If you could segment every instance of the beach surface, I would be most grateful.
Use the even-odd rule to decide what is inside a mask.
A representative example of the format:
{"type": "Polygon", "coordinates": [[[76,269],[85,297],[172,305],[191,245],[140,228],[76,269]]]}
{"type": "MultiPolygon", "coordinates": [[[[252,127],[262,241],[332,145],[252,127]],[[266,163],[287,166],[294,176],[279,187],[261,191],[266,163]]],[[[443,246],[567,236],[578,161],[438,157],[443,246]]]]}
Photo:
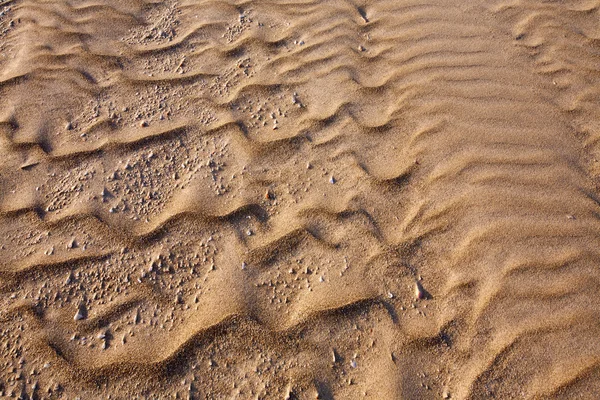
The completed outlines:
{"type": "Polygon", "coordinates": [[[0,397],[31,399],[597,399],[600,388],[600,0],[560,1],[528,0],[456,1],[368,0],[0,0],[0,397]]]}

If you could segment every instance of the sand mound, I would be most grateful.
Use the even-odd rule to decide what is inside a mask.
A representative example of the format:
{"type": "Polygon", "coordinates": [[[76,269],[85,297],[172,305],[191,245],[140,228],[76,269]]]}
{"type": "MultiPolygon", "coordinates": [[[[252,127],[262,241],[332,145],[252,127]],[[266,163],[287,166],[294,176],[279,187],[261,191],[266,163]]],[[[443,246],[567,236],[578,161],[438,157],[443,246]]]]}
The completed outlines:
{"type": "Polygon", "coordinates": [[[600,218],[598,183],[600,179],[600,1],[517,0],[424,2],[391,0],[247,0],[138,0],[0,1],[0,294],[0,395],[19,398],[378,399],[596,398],[600,388],[600,218]]]}

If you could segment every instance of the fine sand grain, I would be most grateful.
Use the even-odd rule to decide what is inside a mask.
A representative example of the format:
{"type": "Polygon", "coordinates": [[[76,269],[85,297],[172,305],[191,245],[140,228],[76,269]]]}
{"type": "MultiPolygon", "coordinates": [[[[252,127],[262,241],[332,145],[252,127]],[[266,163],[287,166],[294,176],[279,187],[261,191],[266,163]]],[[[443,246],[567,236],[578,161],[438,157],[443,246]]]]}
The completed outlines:
{"type": "Polygon", "coordinates": [[[342,0],[1,0],[0,6],[0,398],[43,399],[599,399],[600,392],[600,1],[494,0],[490,1],[342,0]]]}

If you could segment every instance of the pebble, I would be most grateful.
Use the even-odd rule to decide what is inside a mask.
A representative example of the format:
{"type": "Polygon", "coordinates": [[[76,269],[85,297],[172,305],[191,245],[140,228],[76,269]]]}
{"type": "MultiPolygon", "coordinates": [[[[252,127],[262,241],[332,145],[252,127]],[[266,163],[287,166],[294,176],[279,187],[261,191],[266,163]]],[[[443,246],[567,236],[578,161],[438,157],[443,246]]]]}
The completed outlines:
{"type": "Polygon", "coordinates": [[[40,164],[36,161],[30,161],[32,162],[27,162],[19,167],[23,170],[28,170],[40,164]]]}
{"type": "Polygon", "coordinates": [[[339,361],[339,357],[335,349],[332,349],[332,362],[335,363],[339,361]]]}
{"type": "Polygon", "coordinates": [[[418,300],[424,299],[426,295],[426,293],[424,289],[421,284],[417,281],[416,283],[415,281],[415,286],[414,290],[415,298],[418,300]]]}
{"type": "Polygon", "coordinates": [[[329,180],[329,181],[331,184],[335,184],[337,182],[335,178],[332,176],[331,176],[329,180]]]}
{"type": "Polygon", "coordinates": [[[84,305],[80,305],[77,312],[74,317],[74,320],[77,321],[81,320],[86,318],[87,314],[87,311],[84,305]]]}

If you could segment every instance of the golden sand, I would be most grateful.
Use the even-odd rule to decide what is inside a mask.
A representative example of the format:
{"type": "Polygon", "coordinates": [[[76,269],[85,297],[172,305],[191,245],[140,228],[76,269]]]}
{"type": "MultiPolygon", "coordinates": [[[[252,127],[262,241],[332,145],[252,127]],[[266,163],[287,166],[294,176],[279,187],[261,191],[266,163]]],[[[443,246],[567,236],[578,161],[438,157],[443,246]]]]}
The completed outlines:
{"type": "Polygon", "coordinates": [[[0,7],[0,397],[52,399],[518,399],[597,399],[600,395],[600,206],[600,1],[495,0],[491,1],[317,0],[7,0],[0,7]]]}

